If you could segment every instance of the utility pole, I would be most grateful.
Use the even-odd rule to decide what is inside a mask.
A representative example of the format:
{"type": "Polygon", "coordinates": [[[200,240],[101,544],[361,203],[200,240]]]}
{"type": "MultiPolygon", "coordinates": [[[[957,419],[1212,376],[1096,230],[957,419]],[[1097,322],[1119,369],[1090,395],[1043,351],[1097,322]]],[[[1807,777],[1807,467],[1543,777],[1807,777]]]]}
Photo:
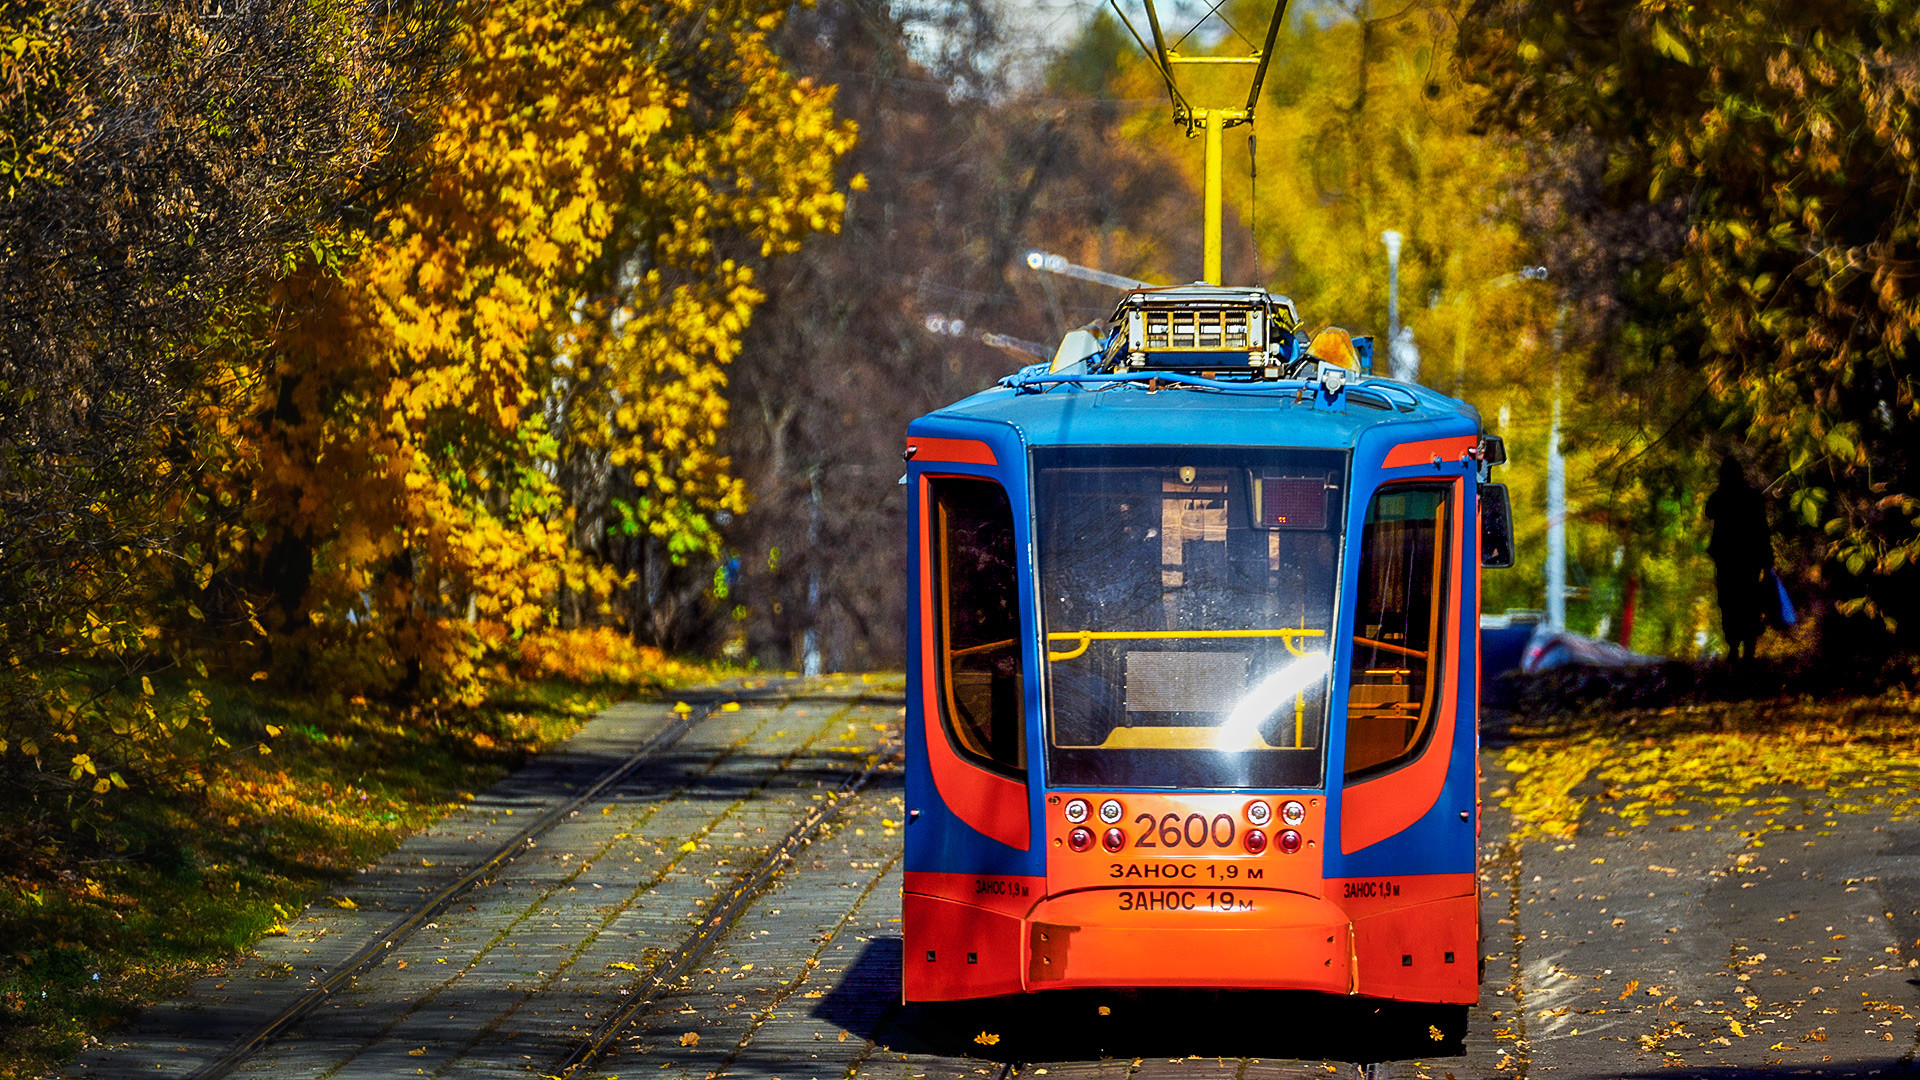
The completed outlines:
{"type": "Polygon", "coordinates": [[[819,607],[820,598],[819,561],[823,554],[819,549],[821,506],[819,489],[820,467],[816,465],[809,469],[809,539],[808,625],[803,635],[803,675],[809,678],[817,677],[823,673],[818,637],[819,607]]]}
{"type": "Polygon", "coordinates": [[[1567,305],[1564,297],[1559,305],[1552,337],[1552,387],[1551,418],[1547,454],[1546,499],[1547,550],[1545,567],[1547,624],[1550,631],[1562,631],[1566,625],[1566,516],[1565,463],[1561,448],[1562,399],[1561,370],[1564,327],[1567,305]]]}

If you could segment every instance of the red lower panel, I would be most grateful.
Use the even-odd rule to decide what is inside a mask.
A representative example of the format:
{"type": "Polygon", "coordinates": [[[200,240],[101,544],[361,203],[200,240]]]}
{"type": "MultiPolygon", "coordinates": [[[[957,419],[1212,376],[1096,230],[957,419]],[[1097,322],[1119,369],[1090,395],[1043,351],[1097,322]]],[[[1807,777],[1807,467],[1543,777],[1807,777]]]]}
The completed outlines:
{"type": "Polygon", "coordinates": [[[1022,918],[1046,892],[1047,878],[1004,875],[978,875],[907,871],[904,876],[905,894],[955,902],[1022,918]]]}
{"type": "Polygon", "coordinates": [[[1357,919],[1354,925],[1358,993],[1369,997],[1468,1005],[1478,1001],[1478,913],[1476,897],[1466,896],[1431,901],[1357,919]]]}
{"type": "Polygon", "coordinates": [[[903,996],[906,1001],[945,1001],[1020,993],[1024,989],[1021,977],[1021,919],[970,905],[909,892],[903,894],[903,996]]]}

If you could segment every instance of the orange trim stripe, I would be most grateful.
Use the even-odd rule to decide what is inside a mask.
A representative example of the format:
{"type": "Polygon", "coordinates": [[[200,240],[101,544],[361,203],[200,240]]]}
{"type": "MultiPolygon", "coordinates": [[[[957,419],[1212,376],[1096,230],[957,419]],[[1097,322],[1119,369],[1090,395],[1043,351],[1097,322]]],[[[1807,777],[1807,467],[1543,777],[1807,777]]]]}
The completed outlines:
{"type": "Polygon", "coordinates": [[[1387,453],[1382,467],[1387,469],[1432,464],[1436,455],[1442,463],[1460,461],[1463,454],[1474,449],[1478,440],[1473,435],[1451,438],[1419,441],[1397,445],[1387,453]]]}
{"type": "MultiPolygon", "coordinates": [[[[1345,856],[1399,833],[1417,822],[1436,804],[1444,786],[1453,751],[1454,734],[1458,720],[1459,688],[1458,673],[1462,600],[1460,559],[1466,557],[1466,514],[1451,513],[1454,558],[1448,572],[1447,629],[1443,671],[1436,673],[1440,699],[1435,730],[1424,752],[1412,762],[1383,775],[1345,788],[1340,821],[1340,850],[1345,856]]],[[[1449,505],[1457,507],[1463,498],[1464,481],[1455,479],[1449,505]]]]}
{"type": "Polygon", "coordinates": [[[996,466],[998,462],[993,450],[986,443],[976,440],[922,437],[911,439],[907,445],[913,461],[931,461],[996,466]]]}
{"type": "Polygon", "coordinates": [[[1030,850],[1031,838],[1027,786],[968,762],[953,749],[940,718],[941,708],[936,689],[938,656],[933,614],[932,549],[933,540],[929,482],[922,476],[919,493],[920,549],[917,553],[921,595],[920,615],[923,664],[923,736],[927,745],[930,769],[939,796],[962,822],[986,836],[1018,850],[1030,850]]]}

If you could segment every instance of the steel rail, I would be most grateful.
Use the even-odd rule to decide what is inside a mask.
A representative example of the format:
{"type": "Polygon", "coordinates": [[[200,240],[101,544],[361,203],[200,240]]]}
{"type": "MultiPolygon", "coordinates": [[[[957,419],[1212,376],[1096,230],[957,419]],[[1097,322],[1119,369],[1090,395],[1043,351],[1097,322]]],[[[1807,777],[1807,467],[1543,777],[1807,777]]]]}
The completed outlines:
{"type": "MultiPolygon", "coordinates": [[[[387,952],[401,944],[463,894],[488,877],[574,813],[689,733],[693,728],[719,710],[720,697],[700,709],[691,710],[660,731],[627,758],[607,770],[579,795],[547,811],[499,846],[484,860],[432,895],[331,970],[299,998],[227,1050],[225,1054],[188,1075],[188,1080],[217,1080],[226,1076],[334,995],[352,979],[377,964],[387,952]]],[[[725,700],[754,700],[745,695],[725,700]]]]}
{"type": "Polygon", "coordinates": [[[794,825],[775,847],[746,872],[736,878],[727,895],[680,945],[627,996],[623,1005],[608,1016],[553,1068],[553,1076],[569,1078],[596,1061],[637,1016],[658,1002],[666,991],[691,969],[734,923],[797,852],[811,842],[816,832],[887,763],[899,759],[897,748],[882,744],[861,772],[847,778],[828,798],[794,825]]]}

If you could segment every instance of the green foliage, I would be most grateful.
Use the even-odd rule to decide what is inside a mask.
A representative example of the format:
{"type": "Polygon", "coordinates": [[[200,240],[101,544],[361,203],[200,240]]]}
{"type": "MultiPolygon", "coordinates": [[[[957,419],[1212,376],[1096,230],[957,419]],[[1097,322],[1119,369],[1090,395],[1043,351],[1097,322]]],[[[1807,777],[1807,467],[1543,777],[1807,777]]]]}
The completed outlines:
{"type": "Polygon", "coordinates": [[[1920,279],[1910,269],[1920,250],[1920,220],[1910,193],[1917,168],[1912,109],[1920,81],[1910,59],[1920,42],[1920,13],[1913,4],[1858,0],[1823,5],[1713,3],[1689,5],[1601,0],[1592,3],[1481,3],[1466,20],[1466,60],[1491,96],[1486,118],[1530,139],[1588,141],[1606,163],[1593,192],[1611,206],[1645,206],[1684,224],[1684,234],[1613,276],[1623,309],[1611,340],[1639,356],[1642,369],[1678,368],[1699,378],[1713,402],[1686,421],[1680,452],[1712,442],[1737,446],[1776,476],[1790,526],[1840,610],[1874,616],[1888,629],[1913,628],[1917,602],[1913,562],[1920,553],[1920,404],[1915,395],[1914,334],[1920,314],[1920,279]]]}
{"type": "Polygon", "coordinates": [[[1089,19],[1072,44],[1051,60],[1047,67],[1046,82],[1050,91],[1096,97],[1107,95],[1115,78],[1135,52],[1136,46],[1127,30],[1103,8],[1089,19]]]}

